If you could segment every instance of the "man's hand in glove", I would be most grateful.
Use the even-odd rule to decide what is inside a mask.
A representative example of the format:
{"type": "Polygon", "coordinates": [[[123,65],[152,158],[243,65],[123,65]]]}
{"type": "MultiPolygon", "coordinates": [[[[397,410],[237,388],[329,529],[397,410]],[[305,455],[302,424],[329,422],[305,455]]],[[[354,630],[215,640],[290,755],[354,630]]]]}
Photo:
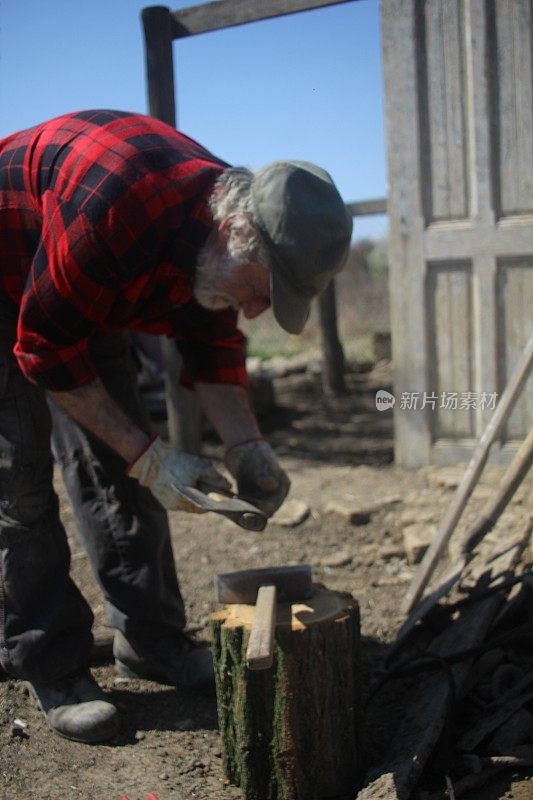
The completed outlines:
{"type": "Polygon", "coordinates": [[[148,487],[159,502],[168,510],[182,510],[194,513],[202,513],[202,511],[192,504],[180,494],[179,487],[193,487],[200,483],[207,484],[210,489],[226,492],[230,489],[230,484],[215,468],[210,460],[182,452],[177,452],[157,436],[135,461],[127,468],[127,474],[136,479],[144,486],[148,487]]]}
{"type": "Polygon", "coordinates": [[[271,448],[265,440],[253,440],[231,447],[226,454],[225,463],[237,482],[239,496],[251,503],[270,516],[280,507],[288,493],[290,486],[290,480],[279,464],[271,448]]]}

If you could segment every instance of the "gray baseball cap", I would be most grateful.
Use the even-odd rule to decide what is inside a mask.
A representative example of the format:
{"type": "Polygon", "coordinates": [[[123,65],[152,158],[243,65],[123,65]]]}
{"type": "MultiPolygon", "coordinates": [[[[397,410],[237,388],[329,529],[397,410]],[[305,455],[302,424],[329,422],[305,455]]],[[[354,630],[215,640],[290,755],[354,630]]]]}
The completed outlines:
{"type": "Polygon", "coordinates": [[[329,174],[315,164],[299,161],[277,161],[258,171],[252,180],[251,191],[255,222],[271,258],[271,299],[274,316],[283,329],[294,334],[301,332],[309,315],[312,299],[325,289],[332,277],[341,270],[349,249],[352,230],[352,220],[340,195],[329,174]]]}

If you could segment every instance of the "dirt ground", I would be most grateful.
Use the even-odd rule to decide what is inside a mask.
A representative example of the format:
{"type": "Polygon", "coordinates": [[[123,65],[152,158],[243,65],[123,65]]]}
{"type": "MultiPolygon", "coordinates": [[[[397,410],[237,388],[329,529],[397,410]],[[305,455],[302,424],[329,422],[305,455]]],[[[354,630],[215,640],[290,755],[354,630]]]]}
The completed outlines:
{"type": "MultiPolygon", "coordinates": [[[[294,374],[275,380],[277,407],[263,416],[263,428],[293,480],[292,498],[306,502],[311,510],[306,520],[292,528],[272,521],[263,534],[249,533],[213,516],[171,515],[175,559],[188,612],[190,630],[207,636],[209,617],[214,608],[213,577],[218,572],[278,564],[311,563],[315,579],[331,589],[351,592],[360,604],[365,693],[381,655],[400,624],[398,602],[415,570],[407,562],[403,545],[403,528],[411,522],[439,523],[463,470],[428,468],[411,472],[394,466],[392,448],[392,415],[375,409],[375,390],[390,386],[389,370],[385,363],[371,372],[351,372],[348,396],[326,402],[321,398],[316,371],[294,374]],[[378,504],[384,499],[397,501],[378,508],[365,525],[355,525],[325,510],[329,502],[378,504]]],[[[122,712],[122,733],[110,744],[90,746],[64,740],[50,733],[41,715],[30,707],[24,685],[14,680],[0,680],[0,800],[122,800],[144,800],[152,793],[160,800],[195,798],[226,800],[242,797],[238,788],[226,784],[222,770],[215,702],[194,694],[139,680],[116,679],[111,664],[94,668],[94,675],[122,712]],[[24,736],[13,735],[13,721],[19,717],[27,723],[24,736]]],[[[95,610],[98,623],[104,626],[102,600],[76,538],[72,517],[62,498],[63,515],[71,543],[73,576],[95,610]]],[[[471,798],[480,800],[533,799],[533,783],[525,773],[515,780],[509,772],[471,798]]],[[[457,537],[494,490],[502,468],[488,466],[463,518],[457,537]]],[[[367,768],[371,769],[380,752],[381,725],[386,724],[386,709],[380,708],[379,725],[371,715],[365,720],[362,739],[367,768]]],[[[505,513],[502,525],[521,525],[524,520],[524,488],[505,513]]],[[[217,456],[217,444],[209,440],[207,450],[217,456]]]]}

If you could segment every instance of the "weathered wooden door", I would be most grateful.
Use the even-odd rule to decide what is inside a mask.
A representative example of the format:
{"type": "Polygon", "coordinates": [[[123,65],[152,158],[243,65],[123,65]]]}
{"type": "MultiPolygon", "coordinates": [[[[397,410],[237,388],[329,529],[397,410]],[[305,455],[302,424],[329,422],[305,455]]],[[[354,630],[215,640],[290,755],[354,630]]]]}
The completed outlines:
{"type": "MultiPolygon", "coordinates": [[[[532,0],[381,0],[381,15],[388,150],[392,324],[395,389],[396,460],[409,467],[467,459],[533,328],[533,165],[532,0]]],[[[533,382],[531,378],[507,425],[501,447],[492,448],[496,459],[505,460],[533,423],[533,382]]]]}

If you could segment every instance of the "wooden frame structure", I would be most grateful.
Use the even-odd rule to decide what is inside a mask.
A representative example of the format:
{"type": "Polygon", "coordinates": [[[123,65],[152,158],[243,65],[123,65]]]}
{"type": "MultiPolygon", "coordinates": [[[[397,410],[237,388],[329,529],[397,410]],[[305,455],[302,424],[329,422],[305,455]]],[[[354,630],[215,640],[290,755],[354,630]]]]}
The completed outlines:
{"type": "MultiPolygon", "coordinates": [[[[533,16],[531,0],[381,0],[381,25],[389,181],[389,261],[395,404],[395,461],[407,467],[468,461],[493,412],[495,397],[501,395],[532,331],[533,285],[533,16]]],[[[509,461],[533,424],[533,375],[491,454],[491,460],[509,461]]]]}
{"type": "MultiPolygon", "coordinates": [[[[177,125],[173,59],[173,42],[182,38],[262,20],[354,1],[350,0],[264,0],[260,3],[252,3],[247,0],[218,0],[175,11],[163,6],[146,7],[141,13],[144,27],[149,114],[173,126],[177,125]]],[[[171,343],[164,341],[163,346],[168,378],[167,387],[167,401],[170,439],[175,446],[190,452],[200,452],[199,425],[193,424],[198,412],[191,392],[178,388],[179,357],[171,343]]],[[[333,392],[344,389],[344,359],[342,346],[338,337],[335,295],[335,285],[333,281],[319,299],[319,309],[322,337],[324,388],[333,392]]],[[[353,216],[387,213],[387,199],[372,200],[348,203],[347,207],[353,216]]]]}

